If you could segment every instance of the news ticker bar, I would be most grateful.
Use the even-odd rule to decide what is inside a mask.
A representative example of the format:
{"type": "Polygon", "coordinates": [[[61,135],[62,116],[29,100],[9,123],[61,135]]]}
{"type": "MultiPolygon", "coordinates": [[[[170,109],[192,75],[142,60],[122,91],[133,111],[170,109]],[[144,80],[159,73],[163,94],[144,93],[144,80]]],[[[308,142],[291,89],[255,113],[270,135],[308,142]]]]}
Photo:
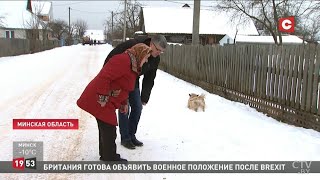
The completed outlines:
{"type": "Polygon", "coordinates": [[[36,161],[36,165],[32,168],[18,169],[13,168],[14,164],[10,161],[0,161],[0,173],[320,173],[320,161],[142,161],[122,163],[95,161],[36,161]]]}

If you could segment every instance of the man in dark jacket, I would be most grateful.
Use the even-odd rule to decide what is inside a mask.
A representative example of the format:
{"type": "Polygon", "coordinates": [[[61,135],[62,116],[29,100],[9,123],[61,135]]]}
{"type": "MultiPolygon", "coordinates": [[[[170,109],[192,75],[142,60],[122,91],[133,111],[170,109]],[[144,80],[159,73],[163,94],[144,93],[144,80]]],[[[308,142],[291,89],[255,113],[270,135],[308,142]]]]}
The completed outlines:
{"type": "Polygon", "coordinates": [[[165,50],[167,43],[166,38],[161,35],[155,35],[150,38],[145,36],[143,37],[139,37],[124,42],[115,47],[109,54],[104,63],[105,65],[111,57],[117,54],[123,53],[127,49],[133,46],[138,43],[143,43],[151,47],[152,51],[151,55],[148,60],[142,67],[141,74],[139,75],[144,75],[142,83],[142,90],[140,95],[139,76],[137,77],[135,87],[133,91],[129,93],[129,103],[130,109],[128,113],[118,113],[119,117],[119,122],[121,138],[121,144],[125,147],[129,149],[135,149],[135,146],[141,146],[144,144],[137,139],[135,135],[137,130],[138,122],[139,122],[142,110],[142,105],[146,105],[148,103],[152,89],[154,84],[154,80],[156,76],[156,72],[160,61],[160,54],[165,50]]]}

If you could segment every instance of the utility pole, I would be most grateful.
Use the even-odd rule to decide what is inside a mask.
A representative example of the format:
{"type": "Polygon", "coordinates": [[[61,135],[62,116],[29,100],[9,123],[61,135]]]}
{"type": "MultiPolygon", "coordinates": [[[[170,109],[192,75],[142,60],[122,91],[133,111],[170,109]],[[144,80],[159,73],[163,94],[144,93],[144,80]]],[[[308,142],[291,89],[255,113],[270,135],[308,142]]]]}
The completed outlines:
{"type": "Polygon", "coordinates": [[[71,32],[70,19],[70,12],[71,8],[69,6],[68,10],[69,8],[69,38],[71,36],[71,32]]]}
{"type": "Polygon", "coordinates": [[[199,27],[200,11],[200,0],[194,0],[194,5],[193,9],[194,7],[193,16],[193,23],[192,40],[192,44],[195,45],[199,44],[199,27]]]}
{"type": "Polygon", "coordinates": [[[126,21],[127,7],[127,0],[125,0],[125,1],[124,5],[125,3],[124,11],[124,26],[123,29],[124,27],[123,32],[123,43],[126,39],[126,21]]]}

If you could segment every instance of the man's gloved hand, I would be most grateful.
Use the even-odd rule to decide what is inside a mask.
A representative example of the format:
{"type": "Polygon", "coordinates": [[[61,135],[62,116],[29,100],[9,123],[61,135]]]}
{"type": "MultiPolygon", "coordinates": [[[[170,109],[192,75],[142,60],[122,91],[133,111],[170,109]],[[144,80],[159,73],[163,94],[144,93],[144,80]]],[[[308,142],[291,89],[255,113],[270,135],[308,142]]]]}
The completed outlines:
{"type": "Polygon", "coordinates": [[[120,113],[126,114],[127,112],[128,114],[128,104],[124,105],[121,105],[119,109],[120,113]]]}

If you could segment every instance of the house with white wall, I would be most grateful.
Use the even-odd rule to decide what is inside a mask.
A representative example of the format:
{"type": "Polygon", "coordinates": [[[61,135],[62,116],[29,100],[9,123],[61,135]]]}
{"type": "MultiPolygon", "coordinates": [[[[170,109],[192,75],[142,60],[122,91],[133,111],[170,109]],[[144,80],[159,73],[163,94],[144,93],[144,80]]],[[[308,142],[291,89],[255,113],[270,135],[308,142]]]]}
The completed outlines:
{"type": "MultiPolygon", "coordinates": [[[[234,42],[237,44],[275,44],[274,40],[272,36],[254,36],[236,35],[238,36],[225,35],[219,42],[220,45],[230,44],[234,44],[234,42]]],[[[282,44],[302,44],[303,42],[303,40],[298,37],[294,35],[282,35],[282,44]]],[[[279,42],[279,38],[278,36],[278,40],[279,42]]]]}
{"type": "MultiPolygon", "coordinates": [[[[168,41],[174,43],[190,44],[192,40],[193,20],[193,8],[187,7],[142,7],[142,11],[140,19],[140,28],[144,33],[153,34],[161,34],[165,35],[168,41]]],[[[220,12],[209,10],[201,9],[200,12],[199,33],[199,37],[200,43],[204,45],[207,44],[211,45],[214,44],[219,44],[219,41],[227,34],[257,35],[259,35],[257,30],[252,20],[249,18],[246,19],[246,23],[238,23],[232,20],[232,14],[224,11],[220,12]]]]}
{"type": "MultiPolygon", "coordinates": [[[[27,1],[0,1],[0,16],[3,17],[2,22],[2,26],[0,26],[0,38],[12,38],[25,39],[29,39],[33,38],[42,40],[44,35],[43,31],[46,27],[47,23],[52,19],[53,15],[52,7],[52,3],[47,1],[32,1],[32,8],[33,14],[26,9],[27,5],[27,1]]],[[[50,32],[45,34],[50,40],[50,32]]]]}

